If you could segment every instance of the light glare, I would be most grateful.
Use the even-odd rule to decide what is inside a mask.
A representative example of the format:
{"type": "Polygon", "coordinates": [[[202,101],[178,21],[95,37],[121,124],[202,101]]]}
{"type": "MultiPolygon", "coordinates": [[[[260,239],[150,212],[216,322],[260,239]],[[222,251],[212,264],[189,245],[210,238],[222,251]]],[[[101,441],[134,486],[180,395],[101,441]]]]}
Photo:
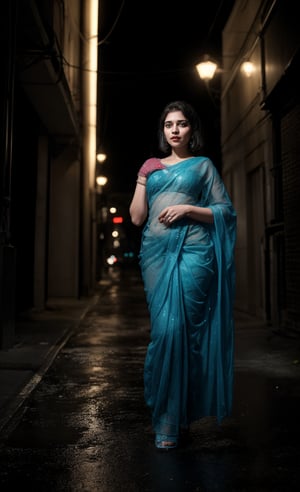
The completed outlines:
{"type": "Polygon", "coordinates": [[[251,76],[254,72],[254,66],[252,62],[246,61],[244,62],[243,62],[241,66],[241,70],[244,74],[247,77],[251,77],[251,76]]]}
{"type": "Polygon", "coordinates": [[[108,180],[106,176],[98,176],[96,179],[96,183],[100,186],[104,186],[106,185],[108,180]]]}
{"type": "Polygon", "coordinates": [[[217,68],[217,64],[208,59],[205,59],[205,60],[201,62],[196,65],[196,68],[201,79],[206,80],[211,80],[214,76],[217,68]]]}

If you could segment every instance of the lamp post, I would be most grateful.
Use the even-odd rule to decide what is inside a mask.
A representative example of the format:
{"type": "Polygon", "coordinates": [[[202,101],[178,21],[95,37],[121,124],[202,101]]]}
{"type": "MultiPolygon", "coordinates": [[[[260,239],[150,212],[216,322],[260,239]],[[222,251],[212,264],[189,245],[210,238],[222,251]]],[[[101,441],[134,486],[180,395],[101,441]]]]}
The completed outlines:
{"type": "Polygon", "coordinates": [[[108,182],[108,178],[104,175],[98,175],[96,178],[96,208],[97,212],[96,219],[97,234],[96,255],[96,269],[97,281],[101,278],[103,274],[104,256],[104,240],[106,232],[107,218],[107,209],[106,196],[103,192],[103,188],[108,182]]]}
{"type": "Polygon", "coordinates": [[[208,128],[206,140],[207,147],[209,152],[216,161],[217,167],[221,167],[220,129],[220,93],[219,84],[220,80],[212,81],[218,71],[218,63],[207,54],[205,54],[200,62],[194,66],[200,78],[204,83],[208,95],[213,107],[212,112],[210,106],[207,116],[207,128],[208,128]]]}
{"type": "Polygon", "coordinates": [[[98,224],[105,223],[107,219],[107,211],[106,198],[104,194],[103,193],[103,187],[107,184],[108,180],[109,179],[105,176],[101,175],[96,177],[96,185],[97,203],[96,208],[97,206],[97,211],[98,217],[97,222],[98,224]]]}
{"type": "Polygon", "coordinates": [[[213,89],[210,84],[212,80],[217,72],[218,68],[218,64],[207,54],[205,54],[202,59],[195,67],[197,71],[199,76],[204,82],[209,96],[215,108],[215,109],[219,110],[219,97],[220,93],[219,90],[213,89]]]}

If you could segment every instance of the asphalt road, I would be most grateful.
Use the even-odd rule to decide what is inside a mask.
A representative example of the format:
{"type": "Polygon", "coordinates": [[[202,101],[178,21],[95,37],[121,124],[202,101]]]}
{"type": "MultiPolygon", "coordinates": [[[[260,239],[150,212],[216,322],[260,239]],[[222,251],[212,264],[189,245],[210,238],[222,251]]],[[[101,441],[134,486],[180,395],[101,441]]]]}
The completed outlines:
{"type": "Polygon", "coordinates": [[[73,335],[67,341],[11,426],[0,442],[0,491],[5,492],[26,488],[32,492],[138,492],[142,491],[233,492],[289,492],[299,490],[300,480],[299,412],[300,408],[300,368],[295,362],[300,341],[292,342],[271,335],[267,328],[236,316],[236,355],[234,414],[219,426],[213,418],[204,419],[192,425],[190,435],[179,449],[168,452],[161,452],[155,448],[149,414],[143,399],[143,363],[149,336],[149,319],[139,272],[136,268],[111,269],[103,283],[99,301],[91,307],[73,335]]]}

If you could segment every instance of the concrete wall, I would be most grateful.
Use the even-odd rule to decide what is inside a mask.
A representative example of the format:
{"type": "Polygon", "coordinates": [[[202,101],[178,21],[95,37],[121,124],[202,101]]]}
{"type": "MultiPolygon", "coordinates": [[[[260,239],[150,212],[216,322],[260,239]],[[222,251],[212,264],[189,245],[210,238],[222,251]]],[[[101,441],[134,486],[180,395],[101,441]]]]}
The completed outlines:
{"type": "Polygon", "coordinates": [[[295,215],[299,202],[299,118],[299,105],[295,99],[297,93],[295,79],[297,73],[299,46],[299,30],[295,24],[296,13],[286,9],[285,2],[280,0],[276,2],[236,0],[231,15],[223,32],[223,62],[221,112],[222,153],[224,176],[232,185],[232,197],[238,216],[238,233],[236,251],[237,279],[236,309],[260,318],[282,328],[298,329],[299,325],[299,264],[298,260],[300,239],[295,215]],[[240,69],[245,60],[252,62],[254,71],[248,78],[240,69]]]}
{"type": "Polygon", "coordinates": [[[71,148],[67,148],[59,157],[51,162],[50,177],[50,196],[49,219],[49,238],[48,261],[48,297],[77,297],[79,290],[79,246],[80,242],[79,237],[80,211],[80,164],[71,148]]]}

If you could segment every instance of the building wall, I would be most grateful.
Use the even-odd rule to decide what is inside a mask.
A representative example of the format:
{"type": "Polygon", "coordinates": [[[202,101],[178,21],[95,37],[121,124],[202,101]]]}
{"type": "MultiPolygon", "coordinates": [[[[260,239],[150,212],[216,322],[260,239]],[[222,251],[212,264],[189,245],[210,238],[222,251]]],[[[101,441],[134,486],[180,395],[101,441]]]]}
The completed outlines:
{"type": "Polygon", "coordinates": [[[224,71],[222,81],[221,125],[223,170],[224,180],[229,173],[233,182],[231,195],[237,212],[237,222],[236,267],[237,274],[236,283],[236,309],[260,317],[264,317],[264,230],[269,212],[264,191],[266,180],[266,155],[269,145],[269,121],[259,107],[261,97],[260,48],[255,37],[247,38],[248,30],[253,28],[256,17],[256,11],[249,8],[248,2],[236,2],[235,7],[224,31],[223,40],[224,71]],[[240,71],[240,65],[244,57],[245,50],[249,52],[248,57],[255,65],[256,69],[251,77],[247,77],[240,71]]]}
{"type": "Polygon", "coordinates": [[[282,119],[282,152],[283,174],[283,201],[285,229],[285,261],[286,283],[286,297],[288,301],[286,305],[286,318],[285,322],[294,330],[300,331],[300,226],[300,126],[300,105],[298,102],[282,119]]]}
{"type": "Polygon", "coordinates": [[[51,162],[50,181],[49,237],[48,262],[48,297],[78,297],[79,293],[79,251],[80,239],[79,235],[80,213],[80,163],[76,154],[76,148],[67,147],[67,149],[51,162]]]}
{"type": "Polygon", "coordinates": [[[287,10],[284,2],[252,1],[237,0],[223,32],[223,50],[224,70],[222,78],[221,129],[222,137],[222,154],[224,173],[232,183],[232,197],[238,216],[238,232],[236,250],[237,282],[236,309],[269,322],[281,329],[297,329],[299,325],[299,261],[299,219],[295,219],[295,211],[299,205],[299,126],[299,106],[296,101],[297,87],[295,80],[298,65],[299,35],[295,22],[296,14],[292,9],[287,10]],[[254,72],[248,77],[240,70],[245,60],[252,62],[254,72]]]}
{"type": "Polygon", "coordinates": [[[0,306],[6,305],[5,317],[0,315],[0,348],[14,343],[14,316],[32,309],[44,310],[50,297],[78,297],[92,293],[96,283],[96,267],[91,259],[96,238],[91,222],[94,216],[94,202],[83,198],[94,196],[95,178],[96,146],[88,144],[96,142],[97,47],[98,0],[67,0],[63,2],[28,0],[20,2],[14,0],[5,4],[2,22],[2,39],[4,47],[3,79],[6,87],[1,99],[2,119],[0,150],[3,157],[0,163],[0,180],[2,184],[0,196],[0,306]],[[3,262],[10,260],[10,272],[3,262]]]}

